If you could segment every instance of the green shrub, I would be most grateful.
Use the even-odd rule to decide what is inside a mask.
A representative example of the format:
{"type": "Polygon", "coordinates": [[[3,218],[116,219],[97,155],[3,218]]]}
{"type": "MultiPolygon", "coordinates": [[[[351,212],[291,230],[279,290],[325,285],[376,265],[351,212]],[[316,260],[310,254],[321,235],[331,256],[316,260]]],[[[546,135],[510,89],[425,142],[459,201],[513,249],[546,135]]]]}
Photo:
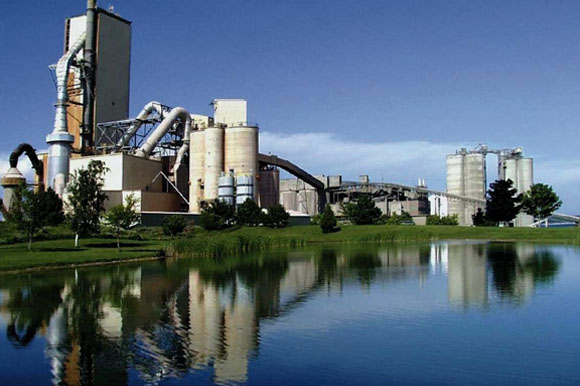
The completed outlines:
{"type": "Polygon", "coordinates": [[[235,222],[235,210],[234,206],[219,200],[214,200],[211,204],[203,206],[200,218],[200,223],[201,227],[207,230],[221,230],[232,226],[235,222]]]}
{"type": "Polygon", "coordinates": [[[329,204],[326,204],[323,212],[320,216],[320,226],[323,233],[329,233],[334,232],[340,229],[339,227],[337,230],[337,221],[335,216],[329,204]]]}
{"type": "Polygon", "coordinates": [[[492,227],[497,226],[497,223],[489,219],[486,214],[485,214],[481,208],[478,208],[476,213],[472,215],[472,217],[473,225],[477,227],[487,227],[491,226],[492,227]]]}
{"type": "Polygon", "coordinates": [[[401,215],[396,213],[390,216],[386,222],[387,225],[414,225],[414,222],[412,217],[408,212],[402,211],[401,215]]]}
{"type": "Polygon", "coordinates": [[[267,214],[263,214],[262,219],[263,224],[268,227],[273,228],[284,228],[288,226],[288,220],[290,216],[286,211],[282,205],[278,204],[268,208],[267,214]]]}
{"type": "Polygon", "coordinates": [[[188,222],[184,216],[176,215],[171,215],[173,216],[168,216],[163,219],[162,225],[163,233],[168,236],[174,237],[184,232],[184,231],[188,225],[188,222]]]}
{"type": "Polygon", "coordinates": [[[427,216],[427,220],[426,224],[429,225],[439,225],[454,226],[459,225],[458,219],[458,215],[456,214],[452,214],[454,215],[443,216],[435,215],[431,215],[427,216]]]}
{"type": "Polygon", "coordinates": [[[381,220],[382,214],[381,210],[377,208],[369,195],[361,195],[355,203],[348,203],[343,206],[343,211],[348,219],[354,224],[359,225],[378,224],[381,220]]]}
{"type": "Polygon", "coordinates": [[[317,214],[313,216],[312,216],[310,220],[310,225],[320,225],[321,218],[321,214],[317,214]]]}
{"type": "Polygon", "coordinates": [[[262,210],[254,200],[247,198],[246,201],[237,207],[236,220],[237,224],[247,226],[257,226],[260,224],[262,217],[262,210]]]}

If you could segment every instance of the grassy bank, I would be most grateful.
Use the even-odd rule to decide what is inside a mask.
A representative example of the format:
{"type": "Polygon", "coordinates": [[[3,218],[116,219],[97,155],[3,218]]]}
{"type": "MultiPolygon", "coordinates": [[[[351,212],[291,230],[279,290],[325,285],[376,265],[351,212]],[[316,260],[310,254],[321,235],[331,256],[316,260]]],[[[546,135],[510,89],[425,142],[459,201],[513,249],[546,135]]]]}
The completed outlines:
{"type": "Polygon", "coordinates": [[[479,228],[435,226],[344,226],[340,232],[328,234],[323,234],[319,226],[297,226],[284,229],[252,228],[241,228],[233,230],[218,232],[208,232],[200,231],[189,237],[176,240],[169,245],[168,254],[174,256],[222,256],[281,247],[292,247],[323,243],[367,243],[412,242],[454,239],[454,240],[477,239],[501,241],[525,241],[545,243],[580,245],[580,228],[550,229],[520,228],[479,228]]]}
{"type": "Polygon", "coordinates": [[[501,241],[524,241],[559,244],[571,244],[580,245],[580,228],[552,229],[510,228],[477,228],[434,226],[381,226],[344,226],[339,233],[323,234],[318,226],[296,226],[283,229],[255,228],[240,228],[217,232],[208,232],[198,228],[188,236],[173,240],[165,239],[157,228],[141,229],[122,240],[122,252],[116,250],[116,240],[106,233],[102,237],[82,240],[80,248],[75,248],[72,235],[63,231],[56,231],[43,237],[54,239],[34,241],[32,251],[28,251],[26,242],[11,243],[7,240],[0,240],[0,271],[10,271],[34,268],[42,268],[128,260],[140,258],[150,258],[163,255],[191,257],[200,256],[236,256],[247,252],[268,250],[276,248],[295,247],[327,243],[362,243],[419,242],[439,240],[453,240],[479,239],[501,241]]]}
{"type": "Polygon", "coordinates": [[[7,245],[0,245],[0,271],[9,271],[40,267],[47,268],[77,264],[99,263],[152,257],[162,255],[167,243],[159,240],[148,240],[144,241],[123,239],[121,252],[117,251],[116,240],[101,238],[93,238],[81,241],[79,248],[74,248],[74,240],[70,239],[39,241],[33,243],[32,250],[28,252],[26,243],[19,243],[7,245]]]}

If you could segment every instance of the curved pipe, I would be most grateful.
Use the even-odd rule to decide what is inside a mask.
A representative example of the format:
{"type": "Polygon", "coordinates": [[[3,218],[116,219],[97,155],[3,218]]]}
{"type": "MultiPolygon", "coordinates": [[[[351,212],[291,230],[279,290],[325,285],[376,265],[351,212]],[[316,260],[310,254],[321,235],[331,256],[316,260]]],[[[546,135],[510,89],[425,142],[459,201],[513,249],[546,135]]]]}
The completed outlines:
{"type": "Polygon", "coordinates": [[[185,125],[184,134],[183,144],[178,151],[176,159],[172,170],[175,174],[179,168],[183,163],[183,158],[184,160],[185,153],[189,151],[191,131],[191,122],[185,125]]]}
{"type": "Polygon", "coordinates": [[[17,168],[18,160],[21,155],[25,152],[32,164],[32,167],[35,169],[36,173],[39,177],[39,181],[42,181],[43,169],[43,164],[38,158],[34,148],[30,144],[26,143],[22,143],[17,146],[11,154],[9,159],[10,167],[13,168],[17,168]]]}
{"type": "Polygon", "coordinates": [[[121,139],[118,141],[117,146],[119,148],[126,146],[141,126],[143,123],[143,121],[147,119],[153,111],[157,111],[161,116],[163,112],[163,108],[160,102],[152,101],[146,104],[142,110],[137,116],[134,123],[130,126],[121,139]]]}
{"type": "Polygon", "coordinates": [[[187,110],[181,107],[174,107],[166,117],[149,137],[145,143],[137,150],[136,155],[143,158],[148,158],[161,139],[171,128],[177,119],[181,118],[185,125],[185,130],[191,129],[191,117],[187,110]]]}
{"type": "Polygon", "coordinates": [[[77,40],[68,52],[59,59],[56,69],[57,87],[57,96],[55,120],[53,133],[57,133],[68,132],[67,119],[67,114],[66,110],[68,99],[67,84],[71,65],[74,58],[79,51],[84,47],[85,39],[85,33],[83,33],[77,40]]]}

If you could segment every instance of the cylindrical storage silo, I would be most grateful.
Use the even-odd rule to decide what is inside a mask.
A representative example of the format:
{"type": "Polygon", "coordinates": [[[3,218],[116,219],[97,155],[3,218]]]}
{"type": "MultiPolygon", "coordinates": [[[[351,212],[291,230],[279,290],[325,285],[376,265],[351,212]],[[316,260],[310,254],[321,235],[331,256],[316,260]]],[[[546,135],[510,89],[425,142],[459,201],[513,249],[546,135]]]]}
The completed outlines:
{"type": "Polygon", "coordinates": [[[235,201],[234,186],[234,177],[230,174],[226,174],[219,177],[218,195],[218,199],[231,205],[234,205],[235,201]]]}
{"type": "Polygon", "coordinates": [[[254,180],[253,175],[248,174],[246,175],[237,175],[236,180],[236,205],[240,205],[244,203],[248,198],[252,200],[254,199],[254,180]]]}
{"type": "MultiPolygon", "coordinates": [[[[533,158],[521,158],[517,160],[517,187],[518,193],[522,194],[527,192],[533,184],[533,158]]],[[[528,226],[534,222],[534,217],[523,212],[519,213],[514,222],[514,226],[528,226]]]]}
{"type": "MultiPolygon", "coordinates": [[[[464,181],[464,170],[465,154],[452,154],[447,156],[447,171],[446,180],[447,186],[446,191],[450,194],[461,196],[465,196],[464,181]]],[[[448,207],[449,215],[457,214],[459,223],[459,225],[465,225],[465,206],[463,201],[457,199],[449,200],[448,207]]]]}
{"type": "MultiPolygon", "coordinates": [[[[226,171],[233,170],[237,176],[241,174],[256,176],[258,172],[258,127],[240,126],[227,128],[225,130],[224,165],[226,171]]],[[[257,202],[257,187],[254,191],[254,198],[257,202]]]]}
{"type": "Polygon", "coordinates": [[[190,186],[189,187],[190,192],[189,196],[190,206],[189,211],[193,213],[200,213],[200,202],[203,198],[203,188],[202,190],[204,175],[205,165],[204,161],[205,157],[205,130],[196,130],[191,133],[190,140],[190,165],[189,170],[190,174],[189,181],[190,186]]]}
{"type": "Polygon", "coordinates": [[[517,189],[518,187],[518,169],[517,164],[518,160],[513,158],[508,158],[510,159],[505,159],[504,164],[504,179],[507,180],[511,180],[513,183],[513,187],[517,189]]]}
{"type": "Polygon", "coordinates": [[[204,184],[204,198],[207,200],[215,200],[218,196],[218,188],[219,178],[224,169],[224,129],[220,127],[210,127],[205,130],[205,161],[204,184]]]}
{"type": "Polygon", "coordinates": [[[464,173],[465,179],[464,188],[465,190],[464,195],[467,197],[481,200],[485,199],[485,158],[484,154],[474,153],[465,155],[464,173]]]}
{"type": "Polygon", "coordinates": [[[517,177],[517,185],[518,193],[524,193],[528,191],[533,184],[533,158],[522,158],[517,161],[517,170],[518,168],[517,177]]]}

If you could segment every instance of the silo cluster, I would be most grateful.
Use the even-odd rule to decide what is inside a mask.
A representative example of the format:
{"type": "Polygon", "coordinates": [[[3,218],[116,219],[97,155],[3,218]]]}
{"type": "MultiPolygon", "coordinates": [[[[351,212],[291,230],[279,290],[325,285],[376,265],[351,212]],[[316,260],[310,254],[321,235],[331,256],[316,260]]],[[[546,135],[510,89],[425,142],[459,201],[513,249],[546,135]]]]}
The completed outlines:
{"type": "MultiPolygon", "coordinates": [[[[510,180],[513,182],[513,186],[517,191],[518,194],[522,194],[528,191],[533,184],[533,159],[528,157],[524,157],[519,154],[515,156],[511,156],[499,155],[499,179],[510,180]]],[[[533,217],[524,213],[520,213],[514,221],[514,226],[527,226],[533,223],[534,221],[533,217]]]]}
{"type": "MultiPolygon", "coordinates": [[[[485,158],[484,154],[476,153],[468,153],[465,149],[461,149],[455,154],[447,155],[447,193],[453,195],[479,200],[485,200],[486,182],[486,175],[485,158]]],[[[472,221],[471,217],[477,209],[472,205],[467,204],[465,200],[451,198],[448,203],[449,213],[458,215],[459,223],[463,225],[471,225],[472,221]]]]}
{"type": "Polygon", "coordinates": [[[240,126],[225,127],[217,122],[215,126],[193,131],[191,135],[190,172],[190,213],[200,213],[202,202],[209,202],[219,199],[227,202],[240,204],[249,198],[257,201],[257,189],[255,176],[258,171],[258,126],[240,126]]]}

